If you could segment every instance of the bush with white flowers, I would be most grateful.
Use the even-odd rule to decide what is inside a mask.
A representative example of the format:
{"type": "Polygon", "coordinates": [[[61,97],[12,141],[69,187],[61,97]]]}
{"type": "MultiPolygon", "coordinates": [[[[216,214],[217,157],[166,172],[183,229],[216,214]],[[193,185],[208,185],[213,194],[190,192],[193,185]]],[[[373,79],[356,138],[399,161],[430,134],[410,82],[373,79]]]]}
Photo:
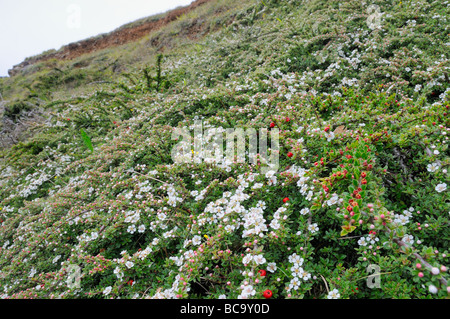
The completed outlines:
{"type": "MultiPolygon", "coordinates": [[[[312,35],[303,21],[303,8],[290,2],[268,1],[254,6],[269,6],[274,13],[254,20],[264,31],[281,30],[278,38],[255,36],[252,49],[246,38],[241,47],[225,41],[220,32],[205,37],[201,53],[174,55],[165,62],[172,87],[156,91],[140,90],[143,84],[126,80],[83,98],[79,108],[61,108],[60,117],[77,119],[86,112],[96,120],[86,127],[95,151],[88,151],[79,137],[75,120],[59,126],[63,118],[50,119],[36,136],[2,153],[0,164],[0,297],[5,298],[303,298],[329,299],[346,298],[448,298],[450,292],[449,277],[449,158],[448,137],[450,133],[448,75],[448,43],[444,45],[445,19],[428,19],[425,13],[448,15],[448,6],[435,2],[432,6],[419,2],[405,8],[396,3],[386,2],[383,29],[371,31],[360,17],[358,0],[343,3],[341,26],[321,25],[321,35],[312,35]],[[171,138],[176,128],[191,128],[200,119],[204,127],[224,132],[229,128],[279,129],[279,149],[268,143],[269,153],[279,155],[279,167],[269,169],[260,162],[227,160],[217,163],[198,154],[198,162],[176,163],[170,155],[179,141],[171,138]],[[416,42],[413,31],[435,41],[434,45],[416,42]],[[193,85],[187,86],[180,74],[192,77],[193,85]],[[418,14],[417,25],[402,20],[418,14]],[[79,285],[72,285],[74,276],[79,276],[79,285]],[[443,32],[425,32],[432,27],[443,32]],[[307,40],[296,36],[301,31],[307,40]],[[367,269],[379,269],[376,275],[367,269]]],[[[194,154],[195,144],[184,143],[194,154]]],[[[336,4],[323,1],[332,10],[336,4]]]]}

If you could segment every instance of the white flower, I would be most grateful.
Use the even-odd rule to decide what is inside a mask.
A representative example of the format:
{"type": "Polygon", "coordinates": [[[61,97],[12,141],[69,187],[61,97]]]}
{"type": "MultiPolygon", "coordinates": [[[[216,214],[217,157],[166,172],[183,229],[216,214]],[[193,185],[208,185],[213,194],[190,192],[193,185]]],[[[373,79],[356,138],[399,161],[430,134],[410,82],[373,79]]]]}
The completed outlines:
{"type": "Polygon", "coordinates": [[[414,237],[411,235],[406,234],[402,239],[402,241],[406,243],[406,244],[410,246],[414,244],[414,237]]]}
{"type": "Polygon", "coordinates": [[[334,132],[329,132],[331,133],[325,133],[325,137],[326,136],[328,142],[334,139],[335,137],[335,136],[334,132]]]}
{"type": "Polygon", "coordinates": [[[182,255],[181,257],[171,256],[173,257],[169,257],[169,259],[174,261],[177,267],[178,266],[182,266],[184,259],[184,258],[182,255]]]}
{"type": "Polygon", "coordinates": [[[300,193],[303,195],[305,195],[309,188],[310,187],[306,184],[304,184],[301,186],[300,193]]]}
{"type": "Polygon", "coordinates": [[[272,175],[269,179],[268,184],[269,186],[276,185],[277,185],[277,178],[275,174],[273,177],[272,175]]]}
{"type": "Polygon", "coordinates": [[[447,188],[447,184],[445,183],[440,183],[442,184],[438,184],[435,188],[436,191],[440,193],[441,192],[445,191],[447,188]]]}
{"type": "Polygon", "coordinates": [[[276,271],[277,269],[276,263],[272,262],[270,263],[268,263],[266,268],[267,270],[268,271],[272,273],[276,271]]]}
{"type": "Polygon", "coordinates": [[[296,264],[300,266],[303,264],[304,259],[300,257],[300,256],[295,253],[291,255],[288,258],[289,262],[294,263],[292,264],[296,264]]]}
{"type": "Polygon", "coordinates": [[[358,244],[361,246],[366,246],[367,244],[366,238],[365,237],[361,237],[358,241],[358,244]]]}
{"type": "Polygon", "coordinates": [[[226,295],[224,294],[223,294],[219,296],[218,299],[226,299],[226,295]]]}
{"type": "Polygon", "coordinates": [[[269,226],[272,228],[276,230],[280,228],[281,225],[280,224],[278,221],[278,219],[274,218],[271,222],[269,226]]]}
{"type": "Polygon", "coordinates": [[[138,228],[138,232],[140,233],[144,233],[145,229],[146,229],[145,225],[140,225],[138,228]]]}
{"type": "Polygon", "coordinates": [[[311,191],[309,191],[307,197],[306,195],[306,200],[311,201],[313,194],[313,192],[311,191]]]}
{"type": "Polygon", "coordinates": [[[400,224],[404,225],[408,223],[409,223],[409,217],[405,215],[400,215],[396,214],[395,217],[394,222],[400,224]]]}
{"type": "Polygon", "coordinates": [[[243,261],[242,259],[243,264],[249,264],[253,259],[253,255],[249,254],[247,254],[243,259],[243,261]]]}
{"type": "Polygon", "coordinates": [[[438,171],[440,167],[439,163],[435,162],[435,163],[428,164],[427,166],[427,170],[430,172],[432,172],[432,173],[437,171],[437,169],[438,171]]]}
{"type": "Polygon", "coordinates": [[[126,267],[130,269],[131,268],[135,265],[134,264],[132,261],[127,261],[125,264],[126,267]]]}
{"type": "Polygon", "coordinates": [[[336,289],[332,289],[334,290],[331,290],[328,294],[327,298],[330,299],[339,299],[340,297],[339,291],[336,289]]]}
{"type": "Polygon", "coordinates": [[[308,230],[312,233],[314,233],[318,231],[319,230],[319,226],[318,228],[317,223],[313,223],[315,224],[312,224],[308,226],[308,230]]]}
{"type": "Polygon", "coordinates": [[[33,267],[28,277],[30,277],[30,278],[34,276],[36,273],[36,269],[34,268],[33,267]]]}
{"type": "Polygon", "coordinates": [[[263,255],[256,255],[258,256],[254,256],[253,259],[258,265],[264,264],[266,261],[266,260],[263,255]]]}
{"type": "Polygon", "coordinates": [[[266,172],[265,177],[270,179],[276,172],[274,170],[270,170],[266,172]]]}
{"type": "Polygon", "coordinates": [[[333,194],[331,198],[327,201],[327,205],[330,206],[334,205],[334,204],[338,203],[339,198],[337,194],[333,194]]]}
{"type": "Polygon", "coordinates": [[[435,150],[433,152],[435,155],[439,155],[441,153],[437,150],[435,150]]]}
{"type": "Polygon", "coordinates": [[[245,297],[252,296],[256,294],[256,292],[251,285],[246,285],[248,286],[245,286],[242,292],[242,296],[245,297]]]}
{"type": "Polygon", "coordinates": [[[93,232],[92,234],[91,232],[91,238],[90,236],[91,240],[96,240],[94,239],[98,238],[98,233],[97,232],[93,232]]]}
{"type": "Polygon", "coordinates": [[[303,215],[305,215],[309,213],[310,212],[309,208],[302,208],[304,209],[300,210],[300,214],[303,215]]]}
{"type": "Polygon", "coordinates": [[[305,281],[309,280],[311,278],[311,274],[303,270],[299,275],[299,278],[301,278],[305,281]]]}
{"type": "Polygon", "coordinates": [[[201,237],[197,235],[193,237],[192,242],[193,245],[197,245],[201,244],[201,237]]]}
{"type": "Polygon", "coordinates": [[[195,190],[190,192],[191,196],[195,197],[196,196],[200,193],[196,190],[195,190]]]}
{"type": "Polygon", "coordinates": [[[409,218],[413,217],[412,216],[412,212],[408,210],[404,210],[403,213],[403,215],[409,218]]]}
{"type": "Polygon", "coordinates": [[[103,290],[103,294],[106,295],[107,295],[111,292],[112,288],[113,287],[109,286],[107,287],[103,290]]]}
{"type": "Polygon", "coordinates": [[[302,187],[306,182],[309,178],[309,177],[302,176],[297,182],[297,186],[302,187]]]}
{"type": "Polygon", "coordinates": [[[129,226],[127,230],[127,232],[131,233],[132,235],[136,230],[136,228],[134,224],[133,224],[129,226]]]}
{"type": "Polygon", "coordinates": [[[124,275],[121,271],[119,267],[117,267],[114,269],[114,273],[118,279],[122,279],[124,275]]]}
{"type": "Polygon", "coordinates": [[[299,281],[298,277],[293,277],[290,282],[289,287],[291,289],[297,290],[299,288],[300,284],[300,279],[299,281]]]}
{"type": "Polygon", "coordinates": [[[263,185],[262,183],[255,183],[252,187],[252,189],[258,189],[264,186],[263,185]]]}

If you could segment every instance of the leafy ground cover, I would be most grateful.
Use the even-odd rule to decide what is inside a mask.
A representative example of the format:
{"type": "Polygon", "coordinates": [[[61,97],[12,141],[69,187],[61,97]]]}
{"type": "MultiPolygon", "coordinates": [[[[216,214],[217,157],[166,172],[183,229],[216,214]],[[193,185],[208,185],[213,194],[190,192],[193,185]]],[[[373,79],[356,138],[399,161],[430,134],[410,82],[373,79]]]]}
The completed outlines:
{"type": "Polygon", "coordinates": [[[44,123],[36,126],[31,137],[1,152],[0,195],[0,282],[2,298],[434,298],[448,298],[449,182],[449,82],[448,1],[380,1],[372,3],[357,1],[241,1],[241,7],[229,8],[227,14],[234,21],[186,47],[176,47],[155,57],[151,66],[122,74],[93,90],[64,99],[51,100],[45,106],[49,115],[44,123]],[[175,128],[191,127],[200,120],[205,128],[280,129],[278,154],[280,162],[279,169],[263,173],[261,163],[219,162],[174,163],[171,155],[177,141],[171,138],[175,128]]]}

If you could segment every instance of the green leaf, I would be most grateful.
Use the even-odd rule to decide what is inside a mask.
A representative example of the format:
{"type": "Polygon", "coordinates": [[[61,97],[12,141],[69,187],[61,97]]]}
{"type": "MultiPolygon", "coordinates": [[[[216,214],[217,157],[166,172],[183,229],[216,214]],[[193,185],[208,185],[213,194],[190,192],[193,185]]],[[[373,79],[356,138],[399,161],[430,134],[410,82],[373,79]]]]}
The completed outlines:
{"type": "Polygon", "coordinates": [[[80,131],[80,133],[84,143],[92,153],[94,150],[91,141],[90,137],[89,137],[85,131],[81,128],[80,131]]]}
{"type": "Polygon", "coordinates": [[[356,228],[356,226],[353,226],[347,225],[345,226],[341,226],[342,230],[340,234],[342,236],[344,236],[348,234],[349,233],[353,232],[356,228]]]}
{"type": "Polygon", "coordinates": [[[354,173],[355,179],[356,179],[360,177],[360,170],[357,168],[354,169],[354,173]]]}

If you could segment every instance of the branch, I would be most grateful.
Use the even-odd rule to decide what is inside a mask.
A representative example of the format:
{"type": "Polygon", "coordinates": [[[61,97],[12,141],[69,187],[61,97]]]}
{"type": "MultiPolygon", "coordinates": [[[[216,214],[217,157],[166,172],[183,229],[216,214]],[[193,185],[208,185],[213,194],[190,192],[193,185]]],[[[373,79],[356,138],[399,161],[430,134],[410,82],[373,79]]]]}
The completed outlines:
{"type": "MultiPolygon", "coordinates": [[[[424,266],[430,270],[433,268],[425,259],[418,254],[417,253],[413,253],[412,256],[419,260],[424,266]]],[[[392,240],[400,246],[405,247],[409,247],[408,245],[401,240],[397,238],[395,238],[392,240]]],[[[446,287],[448,286],[447,280],[441,276],[442,277],[438,279],[440,283],[446,287]]]]}

